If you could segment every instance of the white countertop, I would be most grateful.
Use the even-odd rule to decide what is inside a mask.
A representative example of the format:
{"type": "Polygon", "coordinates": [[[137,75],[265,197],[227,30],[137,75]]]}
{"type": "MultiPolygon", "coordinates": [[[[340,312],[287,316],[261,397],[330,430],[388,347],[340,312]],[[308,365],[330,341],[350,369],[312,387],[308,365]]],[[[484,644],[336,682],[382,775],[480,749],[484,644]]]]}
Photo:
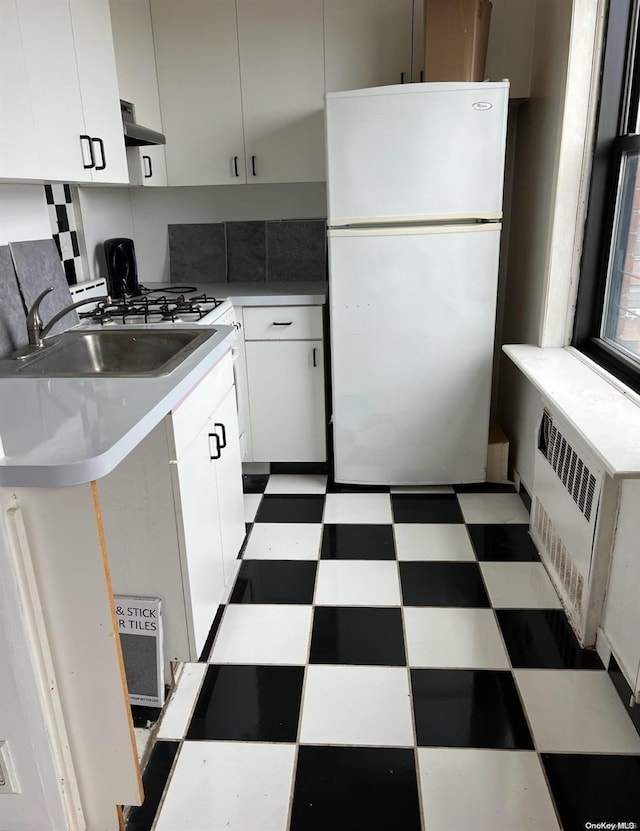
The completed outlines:
{"type": "MultiPolygon", "coordinates": [[[[182,400],[231,348],[235,339],[234,327],[218,326],[214,336],[199,347],[168,375],[143,379],[137,378],[0,378],[0,437],[4,450],[4,458],[0,458],[0,486],[19,487],[69,486],[88,482],[106,475],[182,400]]],[[[144,327],[157,330],[157,326],[144,327]]]]}
{"type": "MultiPolygon", "coordinates": [[[[185,281],[184,285],[196,288],[199,293],[206,293],[212,295],[218,299],[229,299],[235,306],[294,305],[323,305],[327,302],[328,282],[283,282],[279,283],[257,282],[207,283],[198,284],[185,281]]],[[[166,288],[177,289],[184,284],[178,283],[156,283],[143,281],[144,287],[151,290],[166,288]]]]}
{"type": "Polygon", "coordinates": [[[551,404],[558,414],[571,424],[595,456],[599,459],[607,473],[614,478],[640,478],[640,408],[636,400],[632,400],[619,383],[591,361],[572,348],[544,348],[527,345],[503,345],[504,352],[551,404]]]}

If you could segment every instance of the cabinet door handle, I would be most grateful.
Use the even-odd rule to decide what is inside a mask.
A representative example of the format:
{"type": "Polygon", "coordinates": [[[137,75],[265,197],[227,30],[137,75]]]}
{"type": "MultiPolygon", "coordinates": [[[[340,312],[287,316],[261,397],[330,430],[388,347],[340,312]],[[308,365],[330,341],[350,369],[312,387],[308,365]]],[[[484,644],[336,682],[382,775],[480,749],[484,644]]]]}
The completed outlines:
{"type": "Polygon", "coordinates": [[[102,163],[101,165],[96,165],[95,168],[96,171],[104,170],[106,167],[106,158],[104,144],[103,140],[99,137],[95,137],[91,139],[91,143],[95,143],[99,145],[101,155],[102,163]]]}
{"type": "Polygon", "coordinates": [[[214,439],[216,446],[216,454],[210,454],[210,459],[215,460],[219,459],[221,455],[221,447],[220,438],[217,433],[213,432],[209,432],[209,439],[214,439]]]}
{"type": "Polygon", "coordinates": [[[234,156],[233,158],[234,174],[235,177],[239,177],[238,164],[238,156],[234,156]]]}
{"type": "Polygon", "coordinates": [[[226,430],[224,424],[220,423],[214,423],[214,427],[217,431],[218,427],[221,430],[222,436],[220,443],[220,448],[222,449],[226,447],[227,443],[226,434],[226,430]]]}
{"type": "Polygon", "coordinates": [[[422,70],[420,70],[419,77],[420,82],[423,82],[424,80],[424,71],[422,70]]]}
{"type": "Polygon", "coordinates": [[[83,169],[90,169],[95,167],[95,157],[94,157],[92,140],[90,136],[85,134],[81,134],[80,137],[81,148],[83,159],[83,169]],[[85,159],[84,147],[82,145],[83,141],[87,141],[90,162],[86,164],[85,159]]]}
{"type": "Polygon", "coordinates": [[[317,366],[317,348],[314,347],[312,352],[313,360],[313,367],[316,368],[317,366]]]}
{"type": "Polygon", "coordinates": [[[152,158],[148,155],[142,155],[144,170],[144,178],[151,178],[153,174],[152,169],[152,158]],[[146,164],[148,161],[148,165],[146,164]]]}
{"type": "Polygon", "coordinates": [[[404,84],[405,82],[405,72],[401,72],[401,84],[404,84]]]}
{"type": "Polygon", "coordinates": [[[251,157],[252,173],[253,176],[256,176],[256,163],[255,165],[256,160],[256,156],[255,155],[251,157]]]}
{"type": "Polygon", "coordinates": [[[285,322],[278,322],[274,321],[272,325],[277,326],[288,326],[292,325],[293,321],[285,322]]]}
{"type": "Polygon", "coordinates": [[[93,137],[91,140],[91,144],[96,143],[100,150],[101,158],[102,162],[100,165],[96,164],[94,169],[97,171],[104,170],[106,167],[106,160],[104,144],[103,140],[99,137],[93,137]]]}

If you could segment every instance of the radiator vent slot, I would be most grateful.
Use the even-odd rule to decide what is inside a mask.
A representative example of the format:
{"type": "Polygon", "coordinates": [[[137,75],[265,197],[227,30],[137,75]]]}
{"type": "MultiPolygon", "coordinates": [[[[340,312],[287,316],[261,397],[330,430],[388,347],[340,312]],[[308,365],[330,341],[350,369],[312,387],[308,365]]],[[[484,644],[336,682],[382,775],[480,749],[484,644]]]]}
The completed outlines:
{"type": "Polygon", "coordinates": [[[578,613],[581,609],[583,590],[583,579],[565,545],[558,533],[555,525],[548,515],[539,499],[535,497],[534,504],[533,527],[544,548],[565,591],[566,595],[578,613]]]}
{"type": "Polygon", "coordinates": [[[596,483],[596,478],[563,435],[554,425],[552,416],[545,410],[542,417],[538,444],[538,448],[551,466],[560,481],[587,520],[590,521],[595,493],[596,483]]]}

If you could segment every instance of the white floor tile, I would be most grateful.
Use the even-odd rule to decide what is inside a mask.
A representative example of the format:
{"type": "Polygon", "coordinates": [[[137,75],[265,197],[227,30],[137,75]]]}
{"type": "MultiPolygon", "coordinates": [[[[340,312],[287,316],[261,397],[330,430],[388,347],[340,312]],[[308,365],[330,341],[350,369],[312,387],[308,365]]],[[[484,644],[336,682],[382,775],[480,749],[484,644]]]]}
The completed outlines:
{"type": "Polygon", "coordinates": [[[432,523],[426,524],[409,523],[405,524],[394,524],[394,531],[398,560],[423,560],[475,561],[476,559],[466,528],[463,524],[446,524],[432,523]]]}
{"type": "Polygon", "coordinates": [[[640,739],[606,671],[557,670],[517,670],[515,675],[537,748],[540,752],[629,753],[640,754],[640,739]]]}
{"type": "Polygon", "coordinates": [[[562,608],[561,603],[543,564],[533,562],[481,562],[480,566],[491,602],[494,608],[562,608]]]}
{"type": "Polygon", "coordinates": [[[186,730],[207,667],[207,663],[186,663],[184,668],[171,698],[164,711],[157,735],[158,739],[182,739],[186,730]]]}
{"type": "Polygon", "coordinates": [[[225,610],[222,622],[209,661],[213,663],[280,664],[300,665],[306,663],[312,620],[312,607],[302,605],[268,604],[230,604],[225,610]]]}
{"type": "Polygon", "coordinates": [[[295,745],[197,741],[185,743],[182,748],[156,826],[156,831],[227,831],[286,831],[290,792],[294,772],[295,745]]]}
{"type": "Polygon", "coordinates": [[[277,560],[318,560],[322,534],[322,525],[309,523],[258,523],[253,526],[244,554],[244,559],[277,560]]]}
{"type": "Polygon", "coordinates": [[[518,494],[502,493],[459,493],[458,500],[466,523],[510,523],[529,524],[529,515],[521,499],[518,494]]]}
{"type": "Polygon", "coordinates": [[[414,667],[501,669],[509,668],[509,661],[493,611],[488,609],[456,608],[423,608],[405,607],[403,611],[409,664],[414,667]]]}
{"type": "Polygon", "coordinates": [[[271,474],[265,489],[265,494],[322,494],[326,492],[327,476],[323,475],[308,475],[298,474],[294,475],[282,474],[271,474]]]}
{"type": "Polygon", "coordinates": [[[315,604],[329,606],[399,606],[401,601],[398,568],[395,561],[379,561],[319,560],[316,581],[315,604]]]}
{"type": "Polygon", "coordinates": [[[262,494],[244,494],[245,522],[250,524],[254,521],[260,502],[262,498],[262,494]]]}
{"type": "Polygon", "coordinates": [[[409,495],[418,493],[427,494],[450,494],[454,493],[453,487],[449,485],[444,485],[440,486],[434,485],[429,486],[392,486],[390,490],[392,494],[404,494],[409,495]]]}
{"type": "Polygon", "coordinates": [[[326,496],[324,515],[324,522],[332,524],[384,524],[392,522],[390,495],[385,493],[373,493],[369,494],[353,493],[331,493],[326,496]]]}
{"type": "Polygon", "coordinates": [[[525,751],[484,750],[467,748],[419,748],[418,753],[419,777],[425,826],[430,831],[468,831],[474,829],[486,831],[557,831],[559,826],[537,753],[525,751]]]}
{"type": "Polygon", "coordinates": [[[307,668],[301,720],[300,741],[306,744],[322,744],[382,746],[412,746],[414,741],[407,670],[402,668],[359,666],[328,666],[312,665],[307,668]]]}

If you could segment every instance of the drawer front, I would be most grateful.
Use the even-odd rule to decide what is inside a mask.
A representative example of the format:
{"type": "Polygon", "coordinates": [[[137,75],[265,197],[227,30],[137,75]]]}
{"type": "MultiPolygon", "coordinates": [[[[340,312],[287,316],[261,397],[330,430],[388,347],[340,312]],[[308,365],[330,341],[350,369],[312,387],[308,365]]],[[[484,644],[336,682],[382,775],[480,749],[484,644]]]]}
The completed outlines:
{"type": "Polygon", "coordinates": [[[323,335],[322,326],[322,306],[273,306],[271,307],[244,307],[243,314],[245,340],[291,340],[322,339],[323,335]]]}
{"type": "Polygon", "coordinates": [[[233,361],[231,352],[228,352],[222,359],[172,411],[171,418],[173,438],[172,460],[179,459],[233,385],[233,361]]]}

